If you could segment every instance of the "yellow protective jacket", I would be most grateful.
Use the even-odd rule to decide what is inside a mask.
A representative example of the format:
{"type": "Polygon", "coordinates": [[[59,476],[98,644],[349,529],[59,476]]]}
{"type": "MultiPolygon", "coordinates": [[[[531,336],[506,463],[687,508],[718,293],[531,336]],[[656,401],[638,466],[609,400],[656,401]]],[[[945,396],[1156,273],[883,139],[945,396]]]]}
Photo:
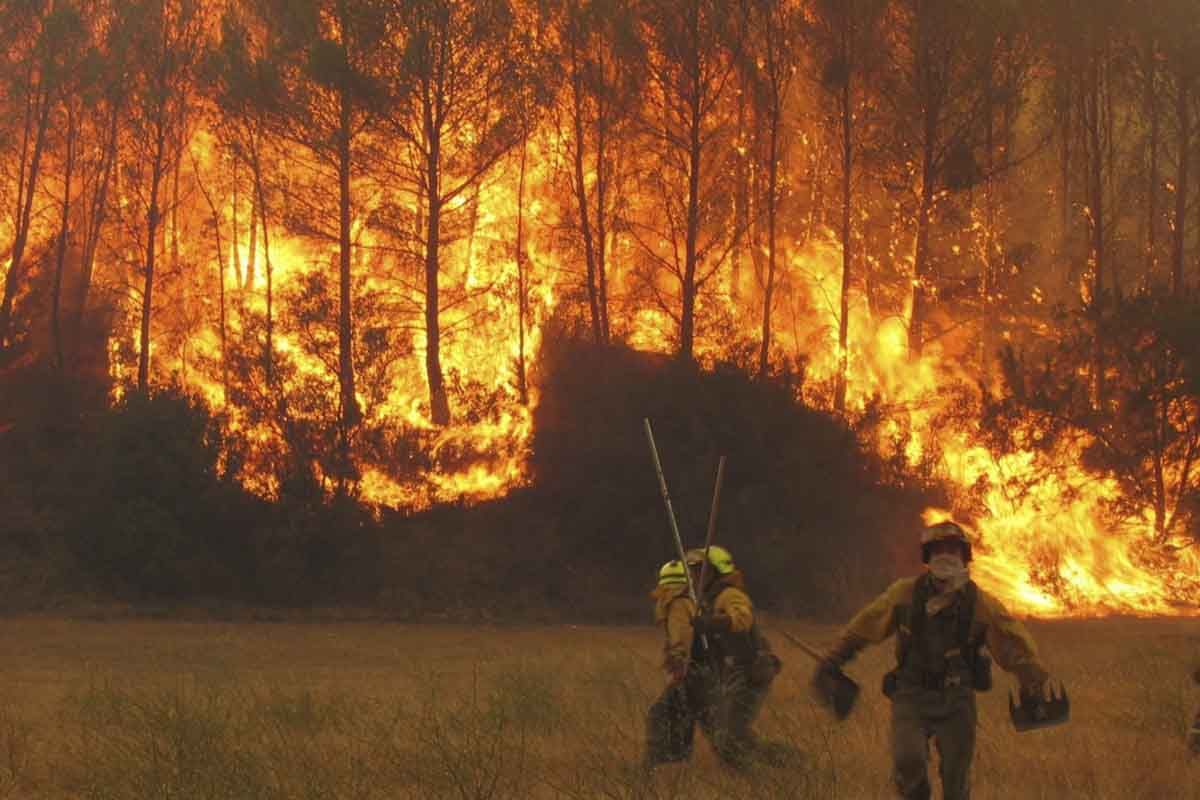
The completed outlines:
{"type": "MultiPolygon", "coordinates": [[[[688,595],[686,587],[669,585],[657,587],[650,595],[655,601],[655,622],[664,626],[666,639],[664,647],[664,668],[670,670],[673,665],[686,663],[692,653],[694,635],[692,620],[696,612],[694,604],[688,595]]],[[[740,572],[735,572],[716,580],[707,595],[712,598],[711,606],[714,614],[728,616],[730,620],[730,632],[739,634],[748,633],[754,625],[753,605],[745,590],[740,572]]]]}
{"type": "MultiPolygon", "coordinates": [[[[970,638],[974,642],[983,639],[996,662],[1004,669],[1016,675],[1023,688],[1040,687],[1049,676],[1040,660],[1035,642],[1023,624],[1012,616],[998,599],[978,587],[970,638]]],[[[899,579],[854,617],[843,630],[837,643],[829,654],[830,660],[839,665],[844,664],[866,645],[882,643],[902,626],[907,627],[908,615],[918,577],[899,579]]]]}

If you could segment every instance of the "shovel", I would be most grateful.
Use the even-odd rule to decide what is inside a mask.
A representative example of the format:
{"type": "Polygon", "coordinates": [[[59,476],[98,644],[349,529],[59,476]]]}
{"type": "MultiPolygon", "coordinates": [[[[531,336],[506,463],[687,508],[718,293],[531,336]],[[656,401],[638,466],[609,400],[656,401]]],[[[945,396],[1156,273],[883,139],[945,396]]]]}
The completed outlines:
{"type": "Polygon", "coordinates": [[[822,668],[813,679],[813,688],[820,702],[832,711],[839,721],[847,718],[853,709],[861,688],[841,670],[827,663],[823,654],[815,648],[782,629],[780,633],[792,644],[822,664],[822,668]]]}
{"type": "Polygon", "coordinates": [[[1060,684],[1058,693],[1051,686],[1048,700],[1040,695],[1034,698],[1021,697],[1019,702],[1014,701],[1014,697],[1010,689],[1009,698],[1010,714],[1014,728],[1018,733],[1061,725],[1069,721],[1070,711],[1070,704],[1068,695],[1064,685],[1060,684]]]}

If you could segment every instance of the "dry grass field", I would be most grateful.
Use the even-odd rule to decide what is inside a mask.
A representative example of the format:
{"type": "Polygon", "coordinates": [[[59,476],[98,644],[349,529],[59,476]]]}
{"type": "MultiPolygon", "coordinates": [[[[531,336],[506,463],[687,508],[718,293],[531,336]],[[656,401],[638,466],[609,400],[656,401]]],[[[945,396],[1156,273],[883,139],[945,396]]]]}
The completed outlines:
{"type": "MultiPolygon", "coordinates": [[[[876,689],[891,649],[875,648],[849,670],[864,685],[863,699],[851,720],[838,726],[810,703],[805,686],[812,665],[778,636],[774,641],[786,664],[759,727],[770,736],[791,739],[804,753],[803,762],[787,769],[758,766],[745,775],[723,770],[703,742],[689,766],[661,768],[650,783],[637,775],[644,709],[659,689],[658,636],[653,628],[412,626],[377,623],[308,624],[73,621],[41,618],[0,621],[0,798],[265,798],[716,798],[889,798],[886,701],[876,689]]],[[[1067,682],[1074,702],[1072,722],[1063,728],[1016,735],[1006,720],[1006,676],[982,700],[974,797],[990,798],[1200,798],[1200,759],[1188,756],[1183,734],[1200,695],[1188,678],[1200,652],[1197,621],[1106,620],[1033,625],[1051,670],[1067,682]]],[[[821,643],[833,630],[788,622],[787,629],[821,643]]]]}

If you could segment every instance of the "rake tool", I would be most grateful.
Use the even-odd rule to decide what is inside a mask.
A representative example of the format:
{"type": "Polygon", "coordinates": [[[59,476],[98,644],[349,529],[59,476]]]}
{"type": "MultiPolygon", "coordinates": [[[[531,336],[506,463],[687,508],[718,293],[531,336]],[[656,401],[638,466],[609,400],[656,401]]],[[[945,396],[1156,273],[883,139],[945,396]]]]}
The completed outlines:
{"type": "Polygon", "coordinates": [[[833,712],[839,721],[847,718],[853,709],[860,692],[860,686],[841,670],[828,662],[823,653],[785,630],[778,631],[792,644],[818,662],[821,666],[813,681],[813,689],[819,701],[833,712]]]}
{"type": "Polygon", "coordinates": [[[1050,687],[1048,700],[1039,693],[1035,695],[1020,694],[1019,701],[1015,701],[1011,689],[1009,695],[1009,709],[1014,729],[1018,732],[1023,732],[1056,726],[1066,723],[1070,716],[1070,703],[1066,687],[1060,683],[1058,692],[1050,687]]]}

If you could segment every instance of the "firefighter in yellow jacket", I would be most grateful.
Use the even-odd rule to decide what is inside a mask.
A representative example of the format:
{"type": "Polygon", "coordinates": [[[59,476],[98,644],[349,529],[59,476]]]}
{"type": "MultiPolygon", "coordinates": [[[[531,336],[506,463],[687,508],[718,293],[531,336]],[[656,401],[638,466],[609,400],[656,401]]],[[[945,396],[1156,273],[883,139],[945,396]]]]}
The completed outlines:
{"type": "Polygon", "coordinates": [[[698,584],[705,551],[698,549],[687,552],[687,559],[701,604],[699,614],[688,594],[685,567],[678,561],[670,561],[660,569],[658,584],[651,596],[655,601],[655,617],[666,633],[663,665],[669,683],[648,712],[645,765],[648,769],[662,763],[687,760],[691,753],[695,726],[699,724],[722,762],[739,768],[756,755],[773,758],[780,755],[778,745],[764,746],[750,729],[781,663],[756,625],[753,606],[728,550],[713,545],[708,550],[709,569],[705,587],[698,584]]]}
{"type": "Polygon", "coordinates": [[[945,800],[966,800],[970,796],[969,774],[974,752],[977,713],[974,693],[991,687],[991,660],[980,650],[984,644],[1001,667],[1019,678],[1022,704],[1035,705],[1041,700],[1048,675],[1039,658],[1035,643],[1024,626],[1010,615],[997,599],[979,588],[969,579],[970,542],[962,528],[951,521],[925,528],[921,538],[922,558],[928,569],[918,577],[899,580],[851,620],[816,675],[819,683],[822,670],[844,666],[866,645],[879,643],[896,633],[897,667],[884,678],[884,692],[892,700],[892,731],[893,778],[900,797],[921,800],[932,797],[927,768],[929,739],[935,740],[940,756],[940,773],[945,800]]]}

